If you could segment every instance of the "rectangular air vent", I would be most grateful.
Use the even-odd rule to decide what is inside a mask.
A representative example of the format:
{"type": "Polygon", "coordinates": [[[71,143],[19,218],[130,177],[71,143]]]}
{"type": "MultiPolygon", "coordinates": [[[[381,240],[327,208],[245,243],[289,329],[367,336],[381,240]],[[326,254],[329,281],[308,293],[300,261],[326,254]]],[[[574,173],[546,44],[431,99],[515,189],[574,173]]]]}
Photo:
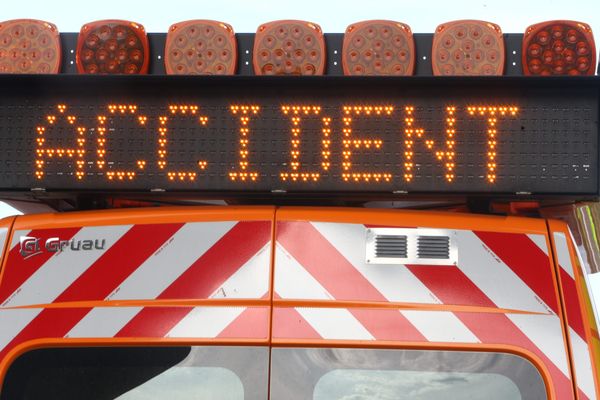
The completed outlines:
{"type": "Polygon", "coordinates": [[[366,245],[366,262],[370,264],[400,264],[423,265],[456,265],[458,261],[458,247],[456,241],[456,231],[424,228],[368,228],[367,232],[366,245]]]}
{"type": "Polygon", "coordinates": [[[417,243],[417,257],[420,259],[450,259],[450,238],[447,236],[418,236],[417,243]]]}
{"type": "Polygon", "coordinates": [[[377,235],[375,238],[375,256],[378,258],[384,257],[391,258],[407,258],[407,236],[403,235],[377,235]]]}

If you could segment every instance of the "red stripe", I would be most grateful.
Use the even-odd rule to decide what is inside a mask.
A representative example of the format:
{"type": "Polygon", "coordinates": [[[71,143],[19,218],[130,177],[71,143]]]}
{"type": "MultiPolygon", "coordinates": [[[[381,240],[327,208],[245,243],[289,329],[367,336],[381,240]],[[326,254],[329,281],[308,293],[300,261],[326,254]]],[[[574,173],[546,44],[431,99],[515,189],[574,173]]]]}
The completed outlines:
{"type": "Polygon", "coordinates": [[[492,232],[475,232],[476,235],[529,287],[558,315],[557,301],[555,291],[555,286],[552,274],[552,268],[549,258],[527,235],[523,234],[492,232]]]}
{"type": "Polygon", "coordinates": [[[566,271],[561,266],[560,271],[560,276],[566,309],[566,312],[569,325],[583,340],[587,342],[582,314],[582,308],[580,304],[577,290],[576,283],[566,271]]]}
{"type": "Polygon", "coordinates": [[[288,339],[323,339],[320,335],[301,315],[295,308],[274,308],[273,313],[273,330],[272,334],[273,338],[288,339]]]}
{"type": "Polygon", "coordinates": [[[434,266],[412,265],[406,265],[409,270],[431,291],[440,294],[444,299],[443,303],[450,305],[465,305],[487,307],[496,307],[487,297],[479,296],[480,291],[475,284],[453,266],[434,266]]]}
{"type": "MultiPolygon", "coordinates": [[[[223,283],[270,241],[271,227],[271,221],[244,221],[238,223],[208,250],[156,298],[161,299],[205,299],[218,290],[223,283]]],[[[135,336],[135,333],[150,331],[153,325],[158,325],[167,332],[188,313],[178,313],[168,314],[146,307],[123,327],[117,336],[135,336]],[[172,317],[176,314],[181,315],[180,320],[172,317]]],[[[264,269],[268,271],[268,264],[264,269]]]]}
{"type": "MultiPolygon", "coordinates": [[[[389,302],[326,238],[309,222],[293,222],[279,222],[277,228],[277,241],[337,300],[356,300],[389,302]]],[[[394,324],[395,328],[401,331],[406,340],[417,341],[426,341],[425,337],[399,312],[394,315],[388,315],[392,319],[387,324],[394,324]]],[[[377,337],[376,332],[382,332],[380,322],[366,316],[361,311],[350,310],[353,314],[373,336],[377,337]]],[[[275,273],[285,273],[284,269],[276,269],[275,273]]]]}
{"type": "MultiPolygon", "coordinates": [[[[0,303],[3,305],[13,293],[55,254],[47,251],[42,251],[41,254],[25,259],[20,253],[20,245],[17,245],[9,252],[6,263],[9,268],[4,269],[0,286],[0,303]]],[[[81,228],[77,227],[75,228],[47,229],[33,230],[26,235],[40,239],[40,248],[43,248],[45,241],[49,238],[57,237],[63,240],[70,240],[81,228]]]]}
{"type": "MultiPolygon", "coordinates": [[[[550,372],[557,390],[558,399],[573,399],[573,388],[569,377],[565,376],[558,368],[505,314],[456,312],[455,314],[479,339],[482,343],[515,345],[529,350],[538,355],[550,372]]],[[[447,267],[448,271],[444,276],[445,284],[443,285],[419,271],[419,278],[425,278],[424,284],[445,304],[449,304],[466,299],[479,305],[497,308],[496,304],[475,285],[468,278],[459,268],[447,267]],[[447,286],[455,286],[470,291],[464,295],[456,291],[447,290],[447,286]]],[[[411,269],[419,269],[411,267],[411,269]]]]}
{"type": "Polygon", "coordinates": [[[248,307],[217,336],[219,338],[249,338],[264,339],[268,338],[269,330],[269,307],[248,307]]]}
{"type": "MultiPolygon", "coordinates": [[[[162,224],[160,225],[136,225],[129,230],[94,263],[53,301],[55,303],[72,301],[95,300],[103,300],[124,280],[133,272],[184,224],[162,224]]],[[[57,314],[56,309],[45,309],[20,332],[4,349],[9,349],[21,342],[40,337],[64,337],[91,309],[89,308],[79,308],[75,309],[69,309],[62,313],[57,314]]]]}

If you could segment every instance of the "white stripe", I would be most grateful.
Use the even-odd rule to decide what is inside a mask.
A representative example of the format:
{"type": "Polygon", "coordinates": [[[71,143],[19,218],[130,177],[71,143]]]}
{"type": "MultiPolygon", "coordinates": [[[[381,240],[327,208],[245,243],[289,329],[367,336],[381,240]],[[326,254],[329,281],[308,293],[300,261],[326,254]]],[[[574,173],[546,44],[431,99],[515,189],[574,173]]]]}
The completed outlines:
{"type": "Polygon", "coordinates": [[[20,230],[18,231],[14,231],[11,243],[11,250],[15,248],[20,242],[20,237],[23,236],[27,236],[30,234],[31,230],[20,230]]]}
{"type": "Polygon", "coordinates": [[[84,319],[81,320],[64,336],[74,338],[85,338],[96,337],[100,338],[113,337],[121,330],[123,326],[135,316],[143,307],[96,307],[89,312],[84,319]]]}
{"type": "MultiPolygon", "coordinates": [[[[460,256],[459,269],[487,296],[499,307],[518,310],[554,314],[550,307],[541,300],[532,289],[528,286],[471,231],[457,231],[457,239],[460,256]]],[[[539,268],[541,273],[550,273],[550,264],[539,266],[532,266],[532,268],[539,268]]]]}
{"type": "Polygon", "coordinates": [[[435,342],[455,342],[480,343],[480,341],[452,312],[404,310],[400,312],[411,322],[428,341],[435,342]]]}
{"type": "Polygon", "coordinates": [[[108,300],[119,300],[154,299],[170,285],[234,226],[236,222],[226,221],[228,222],[211,222],[189,223],[185,225],[180,229],[158,250],[139,267],[108,296],[108,300]]]}
{"type": "Polygon", "coordinates": [[[223,283],[220,288],[213,293],[209,298],[251,298],[255,299],[260,298],[269,290],[269,277],[271,249],[271,243],[269,242],[223,283]]]}
{"type": "Polygon", "coordinates": [[[566,235],[561,232],[554,232],[554,239],[558,261],[560,266],[567,272],[572,279],[575,279],[573,267],[570,256],[566,235]]]}
{"type": "Polygon", "coordinates": [[[364,225],[352,224],[326,223],[314,222],[312,224],[378,291],[390,302],[405,302],[431,304],[439,304],[443,303],[404,265],[399,264],[383,265],[366,264],[366,229],[364,225]]]}
{"type": "Polygon", "coordinates": [[[595,387],[590,350],[587,343],[570,327],[569,330],[571,341],[571,346],[573,353],[575,372],[578,386],[590,400],[597,400],[596,393],[594,387],[595,387]]]}
{"type": "Polygon", "coordinates": [[[166,337],[191,338],[213,338],[217,336],[241,314],[247,307],[196,307],[191,311],[176,325],[167,333],[166,337]]]}
{"type": "Polygon", "coordinates": [[[368,331],[347,309],[331,308],[295,308],[314,330],[316,330],[322,338],[326,339],[349,340],[376,340],[368,331]]]}
{"type": "Polygon", "coordinates": [[[284,299],[303,299],[326,300],[334,300],[334,297],[309,273],[302,267],[296,259],[292,256],[277,242],[275,252],[275,269],[274,276],[275,284],[274,288],[276,293],[284,299]]]}
{"type": "Polygon", "coordinates": [[[528,338],[532,342],[555,364],[565,376],[570,377],[561,323],[560,319],[554,315],[535,315],[513,314],[505,314],[528,338]]]}
{"type": "Polygon", "coordinates": [[[5,245],[8,233],[8,228],[0,228],[0,262],[1,262],[3,254],[4,246],[5,245]]]}
{"type": "MultiPolygon", "coordinates": [[[[55,254],[26,281],[6,300],[3,307],[50,303],[80,276],[126,232],[131,226],[115,226],[83,228],[72,238],[76,240],[83,240],[106,239],[105,250],[72,251],[68,250],[55,254]]],[[[19,317],[7,320],[1,319],[0,324],[3,328],[0,340],[0,348],[3,348],[40,313],[43,309],[33,310],[15,310],[16,313],[23,313],[19,317]]]]}
{"type": "Polygon", "coordinates": [[[32,320],[43,310],[36,307],[36,309],[12,309],[4,310],[0,309],[0,349],[2,349],[32,320]]]}
{"type": "Polygon", "coordinates": [[[548,248],[547,244],[546,237],[545,235],[537,234],[527,234],[527,235],[532,242],[537,245],[537,247],[541,250],[547,255],[548,255],[548,248]]]}

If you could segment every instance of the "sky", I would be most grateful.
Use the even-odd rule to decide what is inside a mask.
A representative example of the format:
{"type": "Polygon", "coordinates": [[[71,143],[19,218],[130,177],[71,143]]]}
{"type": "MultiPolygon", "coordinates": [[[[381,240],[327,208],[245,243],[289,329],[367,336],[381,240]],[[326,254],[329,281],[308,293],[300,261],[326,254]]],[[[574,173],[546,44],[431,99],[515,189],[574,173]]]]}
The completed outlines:
{"type": "MultiPolygon", "coordinates": [[[[575,20],[588,23],[595,34],[596,40],[600,42],[600,0],[582,0],[569,2],[552,0],[538,1],[514,0],[491,1],[446,0],[442,1],[424,0],[413,1],[399,0],[358,1],[354,0],[302,0],[298,1],[222,0],[215,1],[195,0],[143,1],[103,0],[99,2],[46,0],[27,0],[23,1],[3,0],[0,15],[0,20],[23,18],[41,19],[54,23],[61,32],[78,32],[83,24],[101,19],[122,19],[135,21],[143,25],[147,32],[166,32],[172,23],[193,19],[212,19],[229,23],[237,33],[255,32],[260,23],[281,19],[297,19],[315,22],[327,33],[344,32],[348,24],[369,19],[388,19],[403,22],[409,25],[414,33],[432,33],[440,23],[461,19],[480,19],[498,24],[504,33],[523,33],[529,25],[544,21],[562,19],[575,20]]],[[[600,311],[600,273],[590,277],[597,304],[600,311]]],[[[10,207],[0,204],[0,217],[14,212],[10,207]]]]}

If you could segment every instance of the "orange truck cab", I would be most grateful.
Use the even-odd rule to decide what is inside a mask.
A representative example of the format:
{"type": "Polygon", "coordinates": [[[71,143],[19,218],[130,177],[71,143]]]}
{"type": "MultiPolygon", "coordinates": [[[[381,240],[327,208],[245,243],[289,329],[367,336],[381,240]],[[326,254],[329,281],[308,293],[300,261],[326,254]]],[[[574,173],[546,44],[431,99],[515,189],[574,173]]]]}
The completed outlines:
{"type": "Polygon", "coordinates": [[[379,21],[357,24],[344,35],[322,33],[318,25],[295,20],[264,24],[256,35],[235,35],[230,25],[208,21],[188,21],[172,27],[169,33],[147,36],[140,24],[116,20],[87,24],[79,34],[58,34],[55,26],[26,20],[10,25],[13,32],[35,36],[51,29],[57,50],[50,53],[62,75],[0,75],[0,199],[49,206],[53,211],[0,219],[0,400],[52,399],[127,400],[350,400],[445,399],[600,400],[600,339],[585,277],[597,252],[580,257],[582,229],[543,212],[556,206],[574,207],[600,198],[600,80],[594,75],[595,51],[589,25],[557,20],[527,32],[522,52],[523,35],[503,35],[498,25],[473,21],[441,25],[435,34],[412,35],[408,25],[379,21]],[[204,60],[192,60],[207,46],[220,46],[219,57],[228,62],[211,66],[216,74],[237,71],[237,76],[168,76],[197,69],[210,72],[204,60]],[[570,64],[542,65],[540,51],[557,44],[577,55],[578,67],[570,64]],[[369,69],[357,48],[389,46],[369,69]],[[330,76],[382,71],[422,76],[330,76]],[[121,65],[110,53],[118,48],[134,61],[121,65]],[[110,72],[151,73],[146,76],[94,76],[110,72]],[[324,76],[250,76],[254,74],[307,74],[324,76]],[[534,76],[499,76],[521,74],[522,61],[534,76]],[[440,76],[462,72],[495,76],[440,76]],[[156,51],[166,47],[166,67],[156,51]],[[309,50],[291,51],[302,44],[309,50]]]}
{"type": "Polygon", "coordinates": [[[465,398],[469,393],[477,398],[570,399],[598,399],[598,333],[577,252],[567,225],[556,220],[419,211],[294,207],[225,207],[174,207],[31,215],[6,218],[0,222],[0,239],[3,250],[0,290],[0,371],[3,399],[48,398],[78,398],[90,393],[105,393],[94,398],[147,398],[176,389],[184,395],[199,389],[208,398],[284,399],[325,399],[356,395],[390,398],[395,393],[407,393],[408,398],[465,398]]]}

